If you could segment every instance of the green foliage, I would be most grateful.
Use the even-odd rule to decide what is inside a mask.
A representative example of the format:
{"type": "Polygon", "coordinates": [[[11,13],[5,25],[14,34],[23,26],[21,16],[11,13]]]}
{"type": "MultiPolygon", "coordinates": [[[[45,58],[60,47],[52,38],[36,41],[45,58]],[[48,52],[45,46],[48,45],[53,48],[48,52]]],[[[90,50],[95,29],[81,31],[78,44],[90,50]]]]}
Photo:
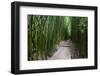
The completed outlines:
{"type": "Polygon", "coordinates": [[[48,57],[50,54],[57,46],[60,42],[60,41],[65,40],[71,39],[73,43],[74,43],[79,47],[81,51],[80,52],[81,57],[83,57],[87,56],[87,42],[86,44],[87,40],[87,18],[85,17],[78,17],[62,16],[50,16],[34,15],[28,15],[28,60],[44,60],[48,59],[48,57]]]}
{"type": "Polygon", "coordinates": [[[71,17],[71,40],[76,44],[80,51],[80,57],[85,58],[83,57],[87,57],[87,26],[88,22],[87,21],[87,17],[71,17]]]}
{"type": "Polygon", "coordinates": [[[28,24],[29,22],[28,27],[28,36],[29,34],[28,39],[29,45],[28,43],[29,47],[28,45],[29,50],[28,48],[29,52],[29,58],[27,59],[31,60],[33,59],[37,60],[42,59],[42,60],[47,59],[48,56],[51,51],[55,48],[56,48],[56,45],[59,44],[60,41],[63,40],[67,40],[68,36],[67,31],[67,27],[65,21],[65,17],[55,16],[38,16],[34,15],[36,16],[28,16],[29,20],[28,18],[28,24]],[[32,52],[35,52],[36,56],[36,58],[32,57],[32,52]]]}

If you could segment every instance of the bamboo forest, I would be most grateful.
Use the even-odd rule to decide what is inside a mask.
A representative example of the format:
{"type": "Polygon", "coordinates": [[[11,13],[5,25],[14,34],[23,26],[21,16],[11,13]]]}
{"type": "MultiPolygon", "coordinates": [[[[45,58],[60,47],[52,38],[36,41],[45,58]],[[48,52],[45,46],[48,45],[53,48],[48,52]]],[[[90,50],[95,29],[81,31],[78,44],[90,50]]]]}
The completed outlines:
{"type": "Polygon", "coordinates": [[[48,60],[65,59],[73,59],[86,58],[88,57],[87,42],[88,37],[87,35],[88,31],[87,33],[88,27],[88,17],[66,16],[57,16],[35,15],[29,15],[27,16],[28,24],[28,61],[37,60],[48,60]]]}

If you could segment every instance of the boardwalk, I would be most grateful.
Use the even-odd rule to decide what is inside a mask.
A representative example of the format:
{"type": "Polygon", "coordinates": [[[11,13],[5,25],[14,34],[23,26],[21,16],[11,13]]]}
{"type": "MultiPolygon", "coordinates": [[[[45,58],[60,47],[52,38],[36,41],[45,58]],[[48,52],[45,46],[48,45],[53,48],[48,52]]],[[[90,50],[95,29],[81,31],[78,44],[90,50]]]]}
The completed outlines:
{"type": "Polygon", "coordinates": [[[50,60],[63,59],[71,59],[71,50],[70,45],[71,47],[70,41],[64,41],[60,42],[60,43],[58,47],[58,49],[50,59],[50,60]]]}

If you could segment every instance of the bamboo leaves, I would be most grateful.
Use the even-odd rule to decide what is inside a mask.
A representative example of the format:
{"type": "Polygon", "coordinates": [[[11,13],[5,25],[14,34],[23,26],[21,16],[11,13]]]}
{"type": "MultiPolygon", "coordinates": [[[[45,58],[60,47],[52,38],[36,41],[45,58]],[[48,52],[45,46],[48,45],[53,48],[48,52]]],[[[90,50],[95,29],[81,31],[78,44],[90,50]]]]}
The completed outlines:
{"type": "Polygon", "coordinates": [[[83,58],[87,57],[87,25],[88,25],[87,21],[87,17],[72,17],[71,20],[71,31],[72,29],[71,34],[71,39],[78,47],[80,51],[80,57],[83,58]]]}
{"type": "Polygon", "coordinates": [[[85,36],[86,38],[87,28],[87,18],[83,17],[78,17],[62,16],[50,16],[34,15],[29,15],[28,18],[28,60],[47,60],[50,55],[51,52],[55,49],[56,49],[57,45],[61,42],[59,41],[71,39],[73,42],[79,45],[81,44],[80,49],[81,50],[87,47],[84,45],[86,44],[86,40],[85,36]],[[80,38],[78,36],[79,34],[80,38]]]}

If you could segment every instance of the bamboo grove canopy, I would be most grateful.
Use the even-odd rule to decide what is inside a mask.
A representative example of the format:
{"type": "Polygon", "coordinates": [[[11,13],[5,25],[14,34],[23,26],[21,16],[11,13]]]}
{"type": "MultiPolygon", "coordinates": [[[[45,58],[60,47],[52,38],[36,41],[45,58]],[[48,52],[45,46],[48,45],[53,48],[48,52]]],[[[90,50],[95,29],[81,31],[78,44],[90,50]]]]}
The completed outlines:
{"type": "Polygon", "coordinates": [[[59,42],[61,41],[70,39],[72,42],[76,44],[76,46],[80,49],[79,53],[80,51],[80,57],[82,58],[87,57],[87,30],[88,18],[86,17],[79,17],[63,16],[51,16],[35,15],[28,15],[28,60],[47,60],[48,58],[48,57],[52,51],[56,48],[57,44],[61,43],[59,42]]]}

